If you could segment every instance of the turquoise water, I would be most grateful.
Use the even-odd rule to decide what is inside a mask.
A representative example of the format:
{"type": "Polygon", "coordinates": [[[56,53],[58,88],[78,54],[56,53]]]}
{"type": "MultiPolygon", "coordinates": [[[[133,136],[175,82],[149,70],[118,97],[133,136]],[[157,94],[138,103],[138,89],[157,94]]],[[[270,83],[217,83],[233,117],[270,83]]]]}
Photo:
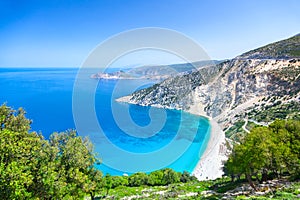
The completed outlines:
{"type": "MultiPolygon", "coordinates": [[[[83,117],[80,123],[84,125],[79,128],[75,126],[72,108],[73,87],[78,69],[0,69],[0,102],[5,102],[13,108],[24,107],[27,112],[27,117],[33,120],[32,130],[41,131],[46,139],[53,131],[63,131],[67,129],[78,129],[80,135],[89,136],[95,146],[95,150],[102,160],[102,164],[97,167],[104,172],[116,175],[141,171],[147,172],[166,167],[170,167],[177,171],[187,171],[192,172],[205,148],[209,137],[209,123],[207,119],[176,110],[166,110],[114,102],[114,99],[131,93],[130,88],[143,88],[155,83],[150,81],[136,80],[126,80],[121,83],[115,80],[106,80],[100,81],[88,78],[84,80],[78,96],[83,96],[87,94],[93,94],[95,103],[93,107],[101,132],[89,124],[91,119],[83,117]],[[134,126],[127,121],[128,116],[122,114],[123,110],[127,110],[134,126]],[[96,83],[96,91],[88,87],[96,83]]],[[[90,69],[84,72],[87,77],[97,71],[90,69]]],[[[82,108],[90,102],[83,102],[82,108]]]]}

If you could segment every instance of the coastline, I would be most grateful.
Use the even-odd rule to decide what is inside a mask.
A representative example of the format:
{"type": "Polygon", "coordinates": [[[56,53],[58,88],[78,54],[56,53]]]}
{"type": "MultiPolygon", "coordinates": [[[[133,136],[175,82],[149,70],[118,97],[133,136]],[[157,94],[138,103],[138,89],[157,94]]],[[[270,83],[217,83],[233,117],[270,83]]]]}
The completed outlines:
{"type": "Polygon", "coordinates": [[[223,131],[221,129],[216,121],[208,117],[209,118],[210,126],[210,137],[204,152],[201,156],[197,164],[192,173],[198,180],[209,180],[218,178],[222,177],[223,173],[222,166],[223,168],[223,161],[227,159],[226,158],[225,135],[223,131]]]}
{"type": "Polygon", "coordinates": [[[218,178],[222,177],[223,173],[222,166],[223,168],[223,160],[227,160],[226,151],[226,145],[225,134],[219,125],[216,120],[208,116],[204,111],[203,107],[199,104],[193,104],[187,112],[195,115],[199,115],[205,117],[209,120],[210,126],[210,131],[209,140],[205,149],[192,173],[198,180],[209,180],[218,178]]]}
{"type": "MultiPolygon", "coordinates": [[[[199,159],[192,173],[198,180],[209,180],[218,178],[222,177],[223,173],[222,166],[223,168],[223,161],[227,159],[226,153],[225,138],[225,134],[222,130],[218,123],[212,118],[206,115],[201,106],[192,105],[190,109],[185,111],[191,114],[200,116],[204,117],[208,119],[210,124],[210,132],[208,141],[205,149],[203,153],[199,159]]],[[[126,96],[116,99],[117,102],[123,102],[130,103],[131,96],[126,96]]],[[[155,107],[160,107],[155,105],[151,105],[155,107]]]]}

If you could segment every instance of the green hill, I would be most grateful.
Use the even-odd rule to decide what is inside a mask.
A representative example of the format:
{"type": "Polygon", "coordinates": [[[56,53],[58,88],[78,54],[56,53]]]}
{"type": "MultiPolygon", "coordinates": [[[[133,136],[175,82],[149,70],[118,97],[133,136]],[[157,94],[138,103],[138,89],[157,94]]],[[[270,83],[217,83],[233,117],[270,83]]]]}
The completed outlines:
{"type": "Polygon", "coordinates": [[[300,58],[300,34],[298,34],[290,38],[273,43],[267,45],[262,47],[245,53],[240,56],[241,57],[249,59],[283,59],[296,58],[300,58]]]}

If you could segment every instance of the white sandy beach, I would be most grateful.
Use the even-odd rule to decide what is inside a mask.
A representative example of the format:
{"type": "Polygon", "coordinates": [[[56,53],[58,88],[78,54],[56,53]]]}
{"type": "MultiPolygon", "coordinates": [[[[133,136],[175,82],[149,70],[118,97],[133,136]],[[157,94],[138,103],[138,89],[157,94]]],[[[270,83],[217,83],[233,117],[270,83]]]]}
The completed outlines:
{"type": "MultiPolygon", "coordinates": [[[[223,173],[222,169],[223,165],[222,161],[227,159],[226,153],[225,138],[225,134],[222,130],[217,121],[206,115],[203,108],[200,103],[196,103],[192,105],[188,111],[189,113],[203,116],[209,119],[210,125],[211,126],[210,137],[206,148],[200,159],[197,164],[192,174],[200,180],[216,179],[217,178],[222,177],[223,173]]],[[[195,98],[196,102],[201,102],[196,98],[195,98]]],[[[195,96],[198,97],[198,95],[195,96]]]]}
{"type": "Polygon", "coordinates": [[[198,180],[202,180],[215,179],[221,177],[222,177],[223,174],[222,167],[223,166],[222,161],[226,160],[226,158],[225,135],[223,131],[221,129],[216,121],[212,119],[210,119],[211,130],[210,135],[209,141],[207,145],[206,149],[194,170],[192,174],[198,178],[198,180]]]}

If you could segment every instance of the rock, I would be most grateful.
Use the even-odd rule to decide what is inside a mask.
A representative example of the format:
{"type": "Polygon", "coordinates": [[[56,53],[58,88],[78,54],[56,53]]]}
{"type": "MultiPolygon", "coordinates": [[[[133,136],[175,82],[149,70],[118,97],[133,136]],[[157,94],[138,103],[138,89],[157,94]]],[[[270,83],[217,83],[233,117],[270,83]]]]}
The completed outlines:
{"type": "Polygon", "coordinates": [[[199,70],[192,72],[188,74],[180,75],[167,79],[159,84],[156,84],[149,88],[143,89],[134,93],[126,98],[129,103],[147,106],[152,106],[189,111],[197,114],[209,116],[218,120],[224,130],[240,118],[235,116],[242,115],[245,111],[258,110],[263,105],[271,105],[276,101],[271,99],[276,96],[277,102],[281,102],[290,100],[297,101],[297,95],[300,99],[300,79],[295,77],[300,73],[300,61],[290,63],[290,60],[284,60],[232,59],[234,60],[224,62],[214,66],[200,68],[199,70]],[[286,75],[282,76],[281,71],[286,75]]]}
{"type": "Polygon", "coordinates": [[[214,195],[218,194],[214,191],[212,190],[208,190],[206,191],[201,191],[203,192],[199,193],[205,197],[212,196],[210,195],[214,195]]]}
{"type": "Polygon", "coordinates": [[[254,194],[258,196],[262,196],[266,194],[265,192],[258,191],[254,193],[254,194]]]}

